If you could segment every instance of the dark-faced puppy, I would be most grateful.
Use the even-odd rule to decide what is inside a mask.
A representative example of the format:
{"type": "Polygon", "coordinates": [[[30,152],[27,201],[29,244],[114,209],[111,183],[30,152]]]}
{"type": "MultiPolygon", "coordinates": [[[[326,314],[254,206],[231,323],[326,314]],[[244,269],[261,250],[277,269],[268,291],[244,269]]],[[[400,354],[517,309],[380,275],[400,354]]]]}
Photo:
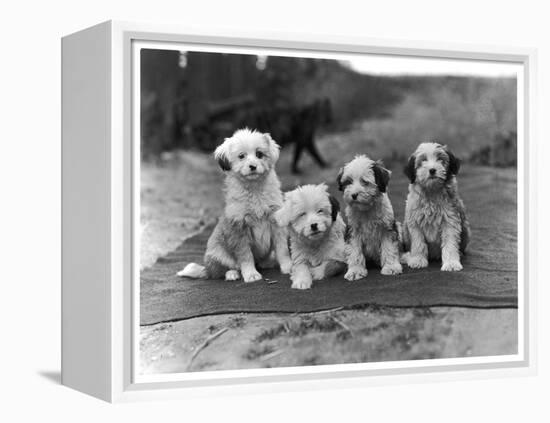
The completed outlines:
{"type": "Polygon", "coordinates": [[[334,272],[343,268],[343,266],[332,266],[333,262],[345,263],[345,243],[344,239],[345,225],[339,213],[339,205],[337,200],[329,194],[325,184],[318,185],[307,185],[299,187],[285,194],[283,207],[275,213],[275,219],[280,226],[288,229],[290,236],[290,248],[292,263],[291,277],[293,289],[307,289],[311,287],[313,280],[323,279],[334,272]]]}
{"type": "Polygon", "coordinates": [[[382,163],[374,161],[364,155],[360,155],[343,167],[337,177],[337,181],[346,205],[345,211],[348,222],[349,235],[348,244],[348,270],[344,278],[351,280],[357,280],[367,276],[366,260],[380,263],[382,275],[392,275],[402,273],[402,267],[399,260],[399,246],[397,228],[391,203],[387,194],[387,187],[392,173],[383,167],[382,163]]]}
{"type": "Polygon", "coordinates": [[[458,193],[456,177],[460,168],[460,162],[447,147],[437,143],[421,143],[409,159],[404,171],[410,181],[409,189],[405,209],[405,219],[403,227],[403,238],[405,250],[410,250],[402,257],[410,268],[427,268],[429,259],[442,259],[442,271],[457,271],[462,270],[460,255],[465,251],[470,235],[470,228],[466,215],[464,205],[458,193]]]}

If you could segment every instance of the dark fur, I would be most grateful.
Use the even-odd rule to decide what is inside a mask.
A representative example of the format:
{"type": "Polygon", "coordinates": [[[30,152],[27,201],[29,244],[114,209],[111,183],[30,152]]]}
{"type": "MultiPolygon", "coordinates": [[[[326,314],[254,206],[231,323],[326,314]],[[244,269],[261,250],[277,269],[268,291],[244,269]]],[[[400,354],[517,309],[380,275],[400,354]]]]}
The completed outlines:
{"type": "Polygon", "coordinates": [[[415,182],[416,178],[416,166],[415,161],[416,163],[416,158],[413,154],[409,159],[407,164],[404,168],[404,172],[410,181],[411,185],[415,182]]]}
{"type": "Polygon", "coordinates": [[[454,176],[458,175],[460,168],[461,163],[459,159],[449,150],[445,147],[445,150],[449,158],[449,160],[446,177],[446,181],[448,181],[454,176]]]}
{"type": "Polygon", "coordinates": [[[352,229],[351,225],[347,224],[345,229],[344,238],[344,239],[346,243],[350,241],[352,234],[352,229]]]}
{"type": "Polygon", "coordinates": [[[229,161],[226,157],[222,155],[218,160],[218,163],[221,168],[223,171],[227,171],[231,170],[231,165],[229,161]]]}
{"type": "Polygon", "coordinates": [[[331,215],[333,223],[335,221],[336,221],[338,214],[340,210],[340,205],[338,201],[334,196],[330,195],[329,194],[329,199],[331,206],[331,215]]]}
{"type": "Polygon", "coordinates": [[[372,167],[375,179],[375,183],[376,183],[381,193],[385,193],[390,179],[390,172],[383,167],[383,163],[377,160],[372,167]]]}
{"type": "Polygon", "coordinates": [[[337,185],[339,190],[342,191],[344,190],[345,186],[342,182],[341,178],[342,178],[344,170],[344,168],[340,168],[336,179],[337,185]]]}

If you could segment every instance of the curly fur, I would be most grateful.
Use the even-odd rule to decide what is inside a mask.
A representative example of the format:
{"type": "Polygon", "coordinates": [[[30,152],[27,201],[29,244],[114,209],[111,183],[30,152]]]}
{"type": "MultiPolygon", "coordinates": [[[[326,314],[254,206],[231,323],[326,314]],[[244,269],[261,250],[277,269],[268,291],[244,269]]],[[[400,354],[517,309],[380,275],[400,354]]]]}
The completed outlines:
{"type": "Polygon", "coordinates": [[[312,281],[323,279],[343,269],[345,260],[345,243],[344,239],[345,225],[339,213],[339,202],[329,194],[325,184],[318,185],[305,185],[285,194],[285,199],[283,207],[275,213],[275,219],[280,226],[288,229],[290,236],[290,247],[292,263],[291,277],[293,289],[309,289],[312,285],[312,281]]]}
{"type": "Polygon", "coordinates": [[[224,276],[227,281],[241,278],[246,282],[253,282],[262,278],[256,267],[270,267],[276,257],[283,273],[289,273],[291,265],[288,248],[286,231],[278,226],[272,214],[282,206],[283,200],[280,183],[274,169],[279,156],[279,146],[269,135],[245,129],[236,132],[215,150],[214,156],[225,173],[225,209],[207,243],[203,266],[191,263],[178,273],[179,276],[195,278],[220,278],[224,276]]]}
{"type": "Polygon", "coordinates": [[[343,197],[346,204],[345,212],[348,222],[348,255],[347,260],[348,270],[344,277],[349,280],[358,280],[367,276],[367,262],[371,261],[381,266],[381,274],[386,275],[402,274],[402,268],[399,258],[398,226],[395,220],[392,206],[387,193],[387,187],[392,173],[385,168],[381,162],[372,160],[364,155],[359,155],[340,170],[337,179],[338,186],[343,193],[343,197]]]}
{"type": "Polygon", "coordinates": [[[465,253],[470,236],[470,229],[464,205],[458,193],[456,176],[460,168],[460,162],[448,148],[437,143],[421,143],[409,160],[404,172],[410,181],[405,210],[405,220],[403,226],[403,242],[406,252],[402,259],[412,268],[423,268],[428,266],[428,260],[442,259],[442,271],[457,271],[462,270],[461,255],[465,253]]]}

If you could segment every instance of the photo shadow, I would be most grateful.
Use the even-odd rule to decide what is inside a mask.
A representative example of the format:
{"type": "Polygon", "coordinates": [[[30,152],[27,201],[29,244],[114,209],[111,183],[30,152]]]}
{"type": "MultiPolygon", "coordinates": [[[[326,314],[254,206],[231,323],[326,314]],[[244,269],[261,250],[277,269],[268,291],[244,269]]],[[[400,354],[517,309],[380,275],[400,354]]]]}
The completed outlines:
{"type": "Polygon", "coordinates": [[[52,370],[48,371],[38,371],[37,373],[43,378],[55,384],[61,384],[61,371],[57,370],[52,370]]]}

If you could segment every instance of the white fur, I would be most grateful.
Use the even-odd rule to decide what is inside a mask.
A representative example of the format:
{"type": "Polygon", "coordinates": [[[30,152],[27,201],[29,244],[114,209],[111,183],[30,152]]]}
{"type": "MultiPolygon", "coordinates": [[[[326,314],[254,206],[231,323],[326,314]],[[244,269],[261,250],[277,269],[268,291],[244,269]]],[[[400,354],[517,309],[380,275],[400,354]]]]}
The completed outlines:
{"type": "Polygon", "coordinates": [[[205,278],[206,274],[204,266],[200,265],[196,263],[190,263],[185,266],[183,270],[177,272],[177,276],[183,277],[196,278],[205,278]]]}
{"type": "Polygon", "coordinates": [[[330,201],[330,197],[325,184],[318,185],[305,185],[285,194],[285,199],[283,207],[275,213],[275,219],[281,227],[288,228],[290,235],[290,247],[292,263],[291,277],[293,289],[309,289],[312,285],[312,281],[323,279],[328,275],[331,262],[345,262],[345,244],[344,239],[345,225],[339,214],[333,208],[338,206],[330,201]],[[336,217],[333,221],[333,211],[336,217]]]}
{"type": "Polygon", "coordinates": [[[345,211],[348,222],[348,229],[349,233],[347,262],[348,268],[345,278],[352,281],[366,277],[368,273],[366,265],[367,260],[377,262],[381,267],[381,274],[386,275],[402,274],[402,267],[399,260],[399,246],[397,229],[392,206],[386,191],[391,172],[384,168],[381,163],[372,160],[364,155],[360,155],[343,167],[338,176],[338,184],[343,192],[343,196],[346,207],[345,211]]]}
{"type": "Polygon", "coordinates": [[[436,143],[422,143],[411,157],[406,172],[411,180],[405,208],[405,219],[403,227],[403,241],[406,250],[411,250],[404,254],[403,259],[411,268],[427,268],[429,259],[442,259],[441,271],[462,271],[461,254],[465,251],[470,235],[470,230],[463,203],[458,194],[456,175],[459,168],[458,161],[446,147],[436,143]]]}
{"type": "Polygon", "coordinates": [[[283,200],[279,181],[274,168],[279,156],[279,147],[269,134],[264,134],[247,129],[243,129],[236,132],[215,150],[214,156],[226,173],[225,186],[225,210],[208,241],[204,261],[205,267],[194,264],[189,265],[177,275],[187,277],[214,278],[223,277],[227,280],[235,280],[242,277],[245,282],[259,281],[262,277],[256,266],[257,264],[271,262],[271,257],[275,255],[282,273],[289,273],[291,266],[287,242],[287,233],[274,222],[273,213],[282,206],[283,200]]]}

